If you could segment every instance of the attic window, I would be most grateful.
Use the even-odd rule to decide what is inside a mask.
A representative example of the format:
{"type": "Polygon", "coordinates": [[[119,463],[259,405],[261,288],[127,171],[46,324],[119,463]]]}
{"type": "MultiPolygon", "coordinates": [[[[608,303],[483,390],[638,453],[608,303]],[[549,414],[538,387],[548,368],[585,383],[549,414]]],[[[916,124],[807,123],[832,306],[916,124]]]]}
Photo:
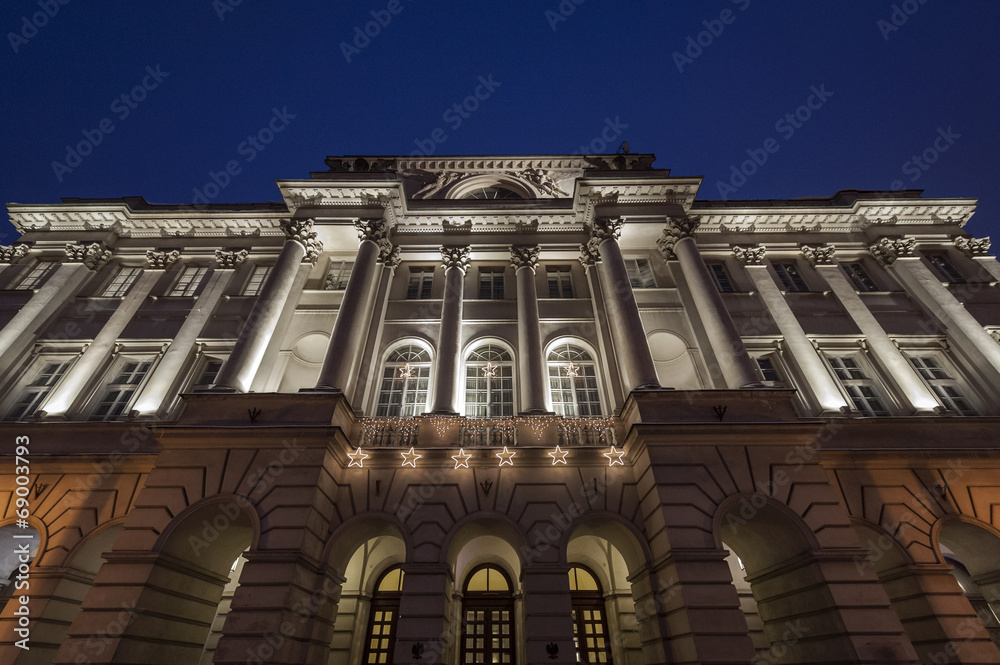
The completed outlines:
{"type": "Polygon", "coordinates": [[[465,198],[469,199],[492,200],[500,200],[521,199],[522,197],[517,193],[510,189],[498,186],[490,186],[486,187],[479,187],[466,194],[465,198]]]}

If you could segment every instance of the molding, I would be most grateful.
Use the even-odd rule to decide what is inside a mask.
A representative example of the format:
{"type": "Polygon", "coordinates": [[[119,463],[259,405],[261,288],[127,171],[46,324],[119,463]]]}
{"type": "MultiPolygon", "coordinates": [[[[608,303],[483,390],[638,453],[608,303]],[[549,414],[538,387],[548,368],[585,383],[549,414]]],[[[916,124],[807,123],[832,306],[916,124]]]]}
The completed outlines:
{"type": "Polygon", "coordinates": [[[835,245],[829,244],[822,246],[812,246],[803,244],[800,249],[802,256],[813,266],[831,264],[835,263],[835,245]]]}
{"type": "Polygon", "coordinates": [[[763,265],[764,259],[766,252],[766,247],[762,244],[755,247],[734,246],[732,249],[733,254],[737,260],[742,266],[755,265],[763,265]]]}
{"type": "Polygon", "coordinates": [[[970,257],[979,256],[984,256],[988,255],[991,244],[990,236],[980,238],[956,237],[953,242],[955,247],[970,257]]]}
{"type": "Polygon", "coordinates": [[[457,267],[465,274],[470,266],[470,246],[465,246],[443,246],[440,248],[442,259],[442,266],[446,271],[450,268],[457,267]]]}
{"type": "Polygon", "coordinates": [[[515,271],[523,267],[529,267],[534,273],[537,269],[539,264],[539,255],[540,249],[538,245],[515,245],[511,247],[511,264],[515,271]]]}
{"type": "Polygon", "coordinates": [[[869,246],[868,251],[881,267],[885,267],[893,264],[900,256],[912,256],[916,245],[916,239],[912,237],[900,238],[894,238],[884,237],[869,246]]]}

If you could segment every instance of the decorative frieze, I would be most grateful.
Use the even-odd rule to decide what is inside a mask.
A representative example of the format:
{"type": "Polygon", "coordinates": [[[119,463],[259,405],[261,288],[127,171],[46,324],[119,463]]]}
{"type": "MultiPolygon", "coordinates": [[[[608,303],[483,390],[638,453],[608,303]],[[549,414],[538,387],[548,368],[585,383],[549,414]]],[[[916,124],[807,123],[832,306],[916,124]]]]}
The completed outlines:
{"type": "Polygon", "coordinates": [[[916,242],[915,238],[895,238],[883,237],[876,242],[869,246],[868,250],[872,257],[883,267],[891,265],[895,260],[901,256],[909,256],[913,254],[916,242]]]}
{"type": "Polygon", "coordinates": [[[677,242],[682,239],[688,237],[693,237],[695,231],[700,224],[700,217],[696,216],[685,216],[681,217],[670,217],[663,231],[661,236],[657,241],[657,246],[662,255],[668,260],[676,257],[673,250],[677,242]]]}
{"type": "Polygon", "coordinates": [[[762,244],[755,247],[751,247],[733,246],[733,253],[738,262],[743,266],[752,265],[759,265],[763,264],[764,257],[766,253],[766,247],[762,244]]]}
{"type": "Polygon", "coordinates": [[[954,246],[968,256],[972,257],[977,256],[983,256],[988,255],[991,244],[990,236],[980,238],[958,237],[954,238],[954,246]]]}
{"type": "Polygon", "coordinates": [[[800,249],[802,255],[812,266],[828,264],[834,263],[835,255],[835,247],[832,243],[824,246],[812,246],[803,244],[800,249]]]}
{"type": "Polygon", "coordinates": [[[442,266],[446,271],[450,268],[457,267],[464,273],[467,271],[470,264],[470,246],[441,246],[442,266]]]}
{"type": "Polygon", "coordinates": [[[180,254],[179,250],[165,251],[146,250],[146,256],[150,268],[159,269],[168,269],[179,260],[180,254]]]}
{"type": "Polygon", "coordinates": [[[227,252],[220,249],[215,249],[215,255],[216,259],[221,269],[235,269],[242,265],[247,259],[249,255],[249,251],[245,249],[238,251],[233,251],[227,252]]]}
{"type": "Polygon", "coordinates": [[[538,268],[539,247],[536,245],[516,245],[511,247],[511,265],[514,267],[515,271],[523,267],[529,267],[534,272],[538,268]]]}
{"type": "Polygon", "coordinates": [[[92,243],[88,245],[79,245],[72,243],[67,243],[65,249],[67,263],[82,263],[91,270],[99,270],[105,266],[111,258],[114,253],[103,243],[92,243]]]}
{"type": "Polygon", "coordinates": [[[25,257],[29,254],[29,249],[27,245],[21,244],[15,245],[6,245],[0,246],[0,263],[15,264],[25,257]]]}

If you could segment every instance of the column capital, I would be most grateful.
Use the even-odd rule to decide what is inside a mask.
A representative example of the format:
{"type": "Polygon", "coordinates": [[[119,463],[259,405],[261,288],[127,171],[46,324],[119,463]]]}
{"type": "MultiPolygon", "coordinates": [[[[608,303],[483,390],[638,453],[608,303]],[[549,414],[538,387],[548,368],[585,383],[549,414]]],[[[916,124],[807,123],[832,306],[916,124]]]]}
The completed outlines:
{"type": "Polygon", "coordinates": [[[835,259],[835,245],[832,244],[812,246],[804,244],[800,248],[801,253],[812,266],[823,264],[833,264],[835,259]]]}
{"type": "Polygon", "coordinates": [[[442,246],[440,249],[442,257],[442,266],[446,271],[450,268],[459,268],[464,274],[468,270],[470,263],[470,246],[442,246]]]}
{"type": "Polygon", "coordinates": [[[602,259],[595,245],[594,247],[589,241],[588,243],[579,245],[581,254],[579,260],[585,269],[592,267],[602,259]]]}
{"type": "Polygon", "coordinates": [[[981,238],[956,237],[953,242],[955,247],[970,257],[988,255],[989,250],[991,245],[991,241],[989,236],[981,238]]]}
{"type": "Polygon", "coordinates": [[[894,263],[896,259],[902,256],[912,256],[916,242],[915,238],[911,237],[905,238],[896,238],[884,237],[869,246],[868,251],[879,264],[881,266],[885,267],[894,263]]]}
{"type": "Polygon", "coordinates": [[[150,268],[161,269],[168,269],[180,259],[180,250],[162,251],[146,250],[146,257],[150,268]]]}
{"type": "Polygon", "coordinates": [[[533,272],[537,270],[538,265],[539,249],[539,245],[515,245],[510,247],[511,253],[511,264],[516,271],[523,267],[529,267],[533,272]]]}
{"type": "Polygon", "coordinates": [[[383,218],[371,218],[367,219],[359,219],[355,220],[354,224],[358,234],[359,242],[372,241],[381,246],[384,241],[388,242],[388,230],[383,218]]]}
{"type": "Polygon", "coordinates": [[[322,242],[317,239],[317,233],[313,230],[314,224],[314,220],[310,218],[306,219],[295,219],[281,220],[280,225],[288,240],[293,240],[299,242],[305,249],[305,254],[303,257],[303,262],[315,263],[319,255],[323,248],[322,242]]]}
{"type": "Polygon", "coordinates": [[[249,255],[249,251],[245,249],[238,251],[233,251],[227,252],[217,248],[214,253],[220,269],[235,269],[242,265],[247,259],[249,255]]]}
{"type": "Polygon", "coordinates": [[[81,244],[67,243],[65,247],[66,257],[66,263],[82,263],[88,268],[95,271],[99,270],[105,266],[111,258],[114,253],[102,242],[97,242],[87,245],[81,244]]]}
{"type": "Polygon", "coordinates": [[[657,246],[662,255],[668,260],[676,257],[673,250],[675,246],[681,239],[694,236],[694,232],[700,224],[700,216],[684,216],[682,217],[668,217],[666,226],[663,231],[661,236],[657,241],[657,246]]]}
{"type": "Polygon", "coordinates": [[[30,251],[27,245],[23,244],[18,244],[14,245],[0,245],[0,263],[15,264],[28,255],[30,251]]]}
{"type": "Polygon", "coordinates": [[[766,248],[762,243],[755,247],[750,247],[734,246],[732,251],[735,257],[742,266],[753,265],[762,265],[766,252],[766,248]]]}
{"type": "Polygon", "coordinates": [[[607,240],[619,240],[625,221],[624,217],[603,217],[601,218],[595,218],[590,230],[592,240],[599,244],[607,240]]]}
{"type": "Polygon", "coordinates": [[[384,245],[380,245],[380,251],[377,261],[384,264],[385,268],[396,269],[401,262],[400,253],[400,248],[397,246],[393,246],[386,241],[384,245]]]}

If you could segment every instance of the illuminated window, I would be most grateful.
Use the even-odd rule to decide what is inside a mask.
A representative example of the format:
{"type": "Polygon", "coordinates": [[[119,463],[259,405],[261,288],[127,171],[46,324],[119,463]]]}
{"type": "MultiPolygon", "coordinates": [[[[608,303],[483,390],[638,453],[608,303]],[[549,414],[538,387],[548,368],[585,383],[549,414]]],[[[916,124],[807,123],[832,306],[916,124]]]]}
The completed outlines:
{"type": "Polygon", "coordinates": [[[774,269],[785,290],[789,292],[803,292],[808,291],[808,288],[798,271],[794,263],[789,262],[787,263],[777,263],[773,264],[774,269]]]}
{"type": "Polygon", "coordinates": [[[548,298],[574,298],[571,275],[571,270],[569,266],[550,266],[546,268],[549,295],[548,293],[548,298]]]}
{"type": "Polygon", "coordinates": [[[865,270],[861,263],[850,263],[841,265],[857,291],[862,292],[874,292],[880,290],[865,270]]]}
{"type": "Polygon", "coordinates": [[[504,274],[505,270],[501,268],[482,268],[479,272],[480,278],[479,299],[487,299],[500,300],[504,299],[504,274]]]}
{"type": "Polygon", "coordinates": [[[242,295],[249,296],[255,296],[259,295],[268,276],[271,270],[271,266],[256,266],[243,290],[242,295]]]}
{"type": "Polygon", "coordinates": [[[430,267],[409,268],[410,270],[407,299],[427,299],[431,298],[434,273],[434,268],[430,267]]]}
{"type": "Polygon", "coordinates": [[[189,266],[184,268],[178,280],[169,293],[170,296],[194,296],[208,270],[208,267],[189,266]]]}
{"type": "Polygon", "coordinates": [[[488,344],[478,348],[471,353],[466,363],[465,416],[470,417],[501,417],[514,415],[513,377],[513,358],[503,347],[488,344]],[[487,372],[493,373],[488,377],[487,372]]]}
{"type": "Polygon", "coordinates": [[[648,259],[626,259],[625,262],[628,276],[632,288],[656,288],[656,284],[650,263],[648,259]]]}
{"type": "Polygon", "coordinates": [[[850,398],[856,410],[870,416],[886,416],[890,414],[876,388],[875,381],[868,377],[857,361],[856,357],[852,356],[835,357],[828,357],[829,364],[850,398]]]}
{"type": "Polygon", "coordinates": [[[430,356],[427,351],[417,345],[407,345],[397,349],[390,354],[383,369],[376,415],[378,417],[409,417],[423,413],[426,409],[430,372],[430,356]]]}
{"type": "Polygon", "coordinates": [[[122,267],[118,272],[110,283],[106,286],[101,295],[107,297],[124,297],[128,291],[138,278],[142,271],[140,268],[128,267],[122,267]]]}
{"type": "Polygon", "coordinates": [[[961,274],[951,263],[944,254],[931,254],[926,257],[943,281],[951,283],[966,283],[966,279],[961,274]]]}
{"type": "Polygon", "coordinates": [[[400,567],[395,566],[383,573],[377,584],[372,597],[370,617],[362,662],[367,665],[375,665],[391,662],[395,644],[400,602],[400,595],[404,574],[400,567]]]}
{"type": "Polygon", "coordinates": [[[553,410],[559,416],[592,416],[601,415],[601,409],[597,379],[596,365],[590,355],[585,350],[567,343],[559,345],[550,352],[547,361],[550,390],[553,410]]]}
{"type": "Polygon", "coordinates": [[[495,566],[488,564],[473,570],[466,580],[462,603],[462,627],[460,665],[487,663],[514,664],[515,649],[514,610],[513,596],[510,582],[505,573],[495,566]]]}
{"type": "Polygon", "coordinates": [[[333,261],[324,280],[323,290],[346,290],[354,266],[354,262],[350,261],[333,261]]]}
{"type": "Polygon", "coordinates": [[[91,421],[109,421],[114,420],[125,412],[147,374],[153,363],[149,360],[142,361],[128,360],[123,363],[111,383],[108,384],[104,393],[90,418],[91,421]]]}
{"type": "Polygon", "coordinates": [[[580,566],[573,566],[569,572],[572,609],[572,616],[574,624],[574,642],[577,654],[577,662],[586,663],[611,663],[610,643],[603,594],[596,578],[590,571],[580,566]]]}
{"type": "Polygon", "coordinates": [[[734,293],[735,289],[731,279],[724,265],[720,263],[709,264],[710,271],[716,286],[720,293],[734,293]]]}
{"type": "Polygon", "coordinates": [[[15,290],[35,290],[39,288],[56,268],[56,263],[48,261],[39,261],[23,279],[16,285],[15,290]]]}
{"type": "Polygon", "coordinates": [[[70,361],[46,361],[29,384],[23,388],[19,399],[4,419],[8,421],[14,421],[29,417],[36,411],[65,373],[71,363],[70,361]]]}
{"type": "Polygon", "coordinates": [[[976,411],[963,393],[957,380],[951,376],[941,363],[936,353],[924,355],[908,356],[912,365],[931,388],[945,407],[950,411],[964,415],[977,415],[976,411]]]}

